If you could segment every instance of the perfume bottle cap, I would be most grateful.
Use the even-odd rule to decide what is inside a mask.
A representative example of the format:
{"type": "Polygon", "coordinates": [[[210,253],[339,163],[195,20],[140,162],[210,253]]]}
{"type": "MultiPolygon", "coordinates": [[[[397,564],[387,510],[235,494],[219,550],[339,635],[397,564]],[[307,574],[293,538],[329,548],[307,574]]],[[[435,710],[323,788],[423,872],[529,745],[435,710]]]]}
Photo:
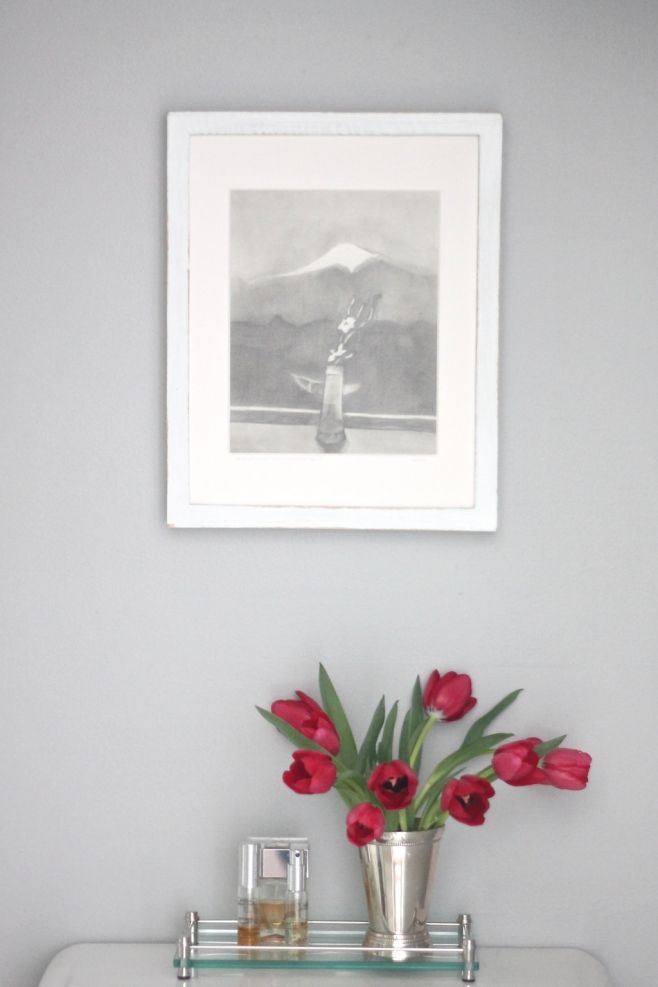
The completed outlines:
{"type": "Polygon", "coordinates": [[[258,884],[259,866],[259,847],[256,843],[246,842],[240,845],[239,872],[239,878],[240,886],[248,890],[252,890],[256,888],[258,884]]]}
{"type": "Polygon", "coordinates": [[[250,837],[243,845],[252,844],[258,846],[258,875],[260,879],[280,882],[285,889],[288,870],[292,854],[297,850],[308,851],[308,839],[304,837],[250,837]]]}
{"type": "Polygon", "coordinates": [[[287,870],[287,889],[291,892],[300,892],[306,890],[306,880],[308,872],[308,851],[301,849],[294,849],[291,852],[287,870]]]}
{"type": "Polygon", "coordinates": [[[278,846],[261,846],[260,876],[266,879],[285,880],[290,858],[290,848],[278,846]]]}

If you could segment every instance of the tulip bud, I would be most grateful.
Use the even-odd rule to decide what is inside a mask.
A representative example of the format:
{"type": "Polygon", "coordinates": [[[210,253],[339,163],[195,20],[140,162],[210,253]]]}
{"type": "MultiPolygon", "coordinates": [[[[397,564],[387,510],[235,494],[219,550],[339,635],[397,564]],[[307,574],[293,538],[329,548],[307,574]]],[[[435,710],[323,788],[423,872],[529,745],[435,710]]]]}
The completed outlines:
{"type": "Polygon", "coordinates": [[[586,787],[592,759],[588,753],[577,750],[564,748],[557,748],[545,755],[540,763],[548,783],[557,788],[571,790],[581,790],[586,787]]]}
{"type": "Polygon", "coordinates": [[[509,785],[518,787],[546,783],[546,777],[543,771],[538,767],[540,759],[534,748],[542,742],[539,738],[528,738],[524,740],[517,740],[503,745],[495,751],[492,760],[492,765],[497,777],[509,785]]]}
{"type": "Polygon", "coordinates": [[[293,762],[282,777],[285,784],[294,791],[300,794],[320,794],[329,791],[332,787],[336,779],[336,768],[330,757],[317,751],[307,750],[298,750],[293,752],[293,762]]]}
{"type": "Polygon", "coordinates": [[[429,677],[423,693],[423,705],[428,713],[438,714],[440,719],[451,721],[460,719],[475,706],[477,700],[471,695],[472,685],[470,676],[450,671],[441,676],[438,671],[434,670],[429,677]]]}
{"type": "Polygon", "coordinates": [[[276,700],[271,707],[271,712],[284,720],[302,734],[334,755],[340,751],[340,740],[336,729],[332,721],[322,708],[311,697],[300,691],[296,691],[299,700],[276,700]]]}
{"type": "Polygon", "coordinates": [[[346,818],[347,830],[347,839],[356,846],[363,846],[381,837],[384,831],[385,821],[383,812],[377,807],[369,803],[362,803],[351,809],[346,818]]]}

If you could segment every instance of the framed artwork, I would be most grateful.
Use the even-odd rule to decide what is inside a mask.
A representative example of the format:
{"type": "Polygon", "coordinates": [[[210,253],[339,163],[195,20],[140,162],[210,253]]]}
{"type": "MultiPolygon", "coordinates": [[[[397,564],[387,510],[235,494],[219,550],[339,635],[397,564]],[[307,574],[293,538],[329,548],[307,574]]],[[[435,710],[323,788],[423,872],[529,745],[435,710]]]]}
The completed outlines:
{"type": "Polygon", "coordinates": [[[168,116],[168,523],[173,526],[495,530],[497,521],[497,339],[502,120],[494,114],[171,113],[168,116]]]}

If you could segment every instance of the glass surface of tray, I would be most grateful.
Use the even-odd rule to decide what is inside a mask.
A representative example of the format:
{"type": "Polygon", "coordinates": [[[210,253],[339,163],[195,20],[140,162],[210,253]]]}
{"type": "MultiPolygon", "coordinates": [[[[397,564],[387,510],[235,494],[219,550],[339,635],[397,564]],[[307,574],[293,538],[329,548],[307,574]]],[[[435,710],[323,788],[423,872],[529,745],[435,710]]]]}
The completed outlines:
{"type": "Polygon", "coordinates": [[[478,967],[474,942],[470,937],[470,917],[462,916],[468,919],[468,926],[459,921],[454,923],[428,923],[431,941],[430,947],[402,948],[363,947],[363,939],[368,925],[364,922],[320,921],[309,922],[308,942],[304,945],[262,944],[250,946],[237,944],[237,923],[233,921],[195,919],[187,924],[188,935],[180,939],[173,963],[179,978],[183,979],[195,970],[282,968],[314,970],[343,970],[447,971],[461,972],[463,981],[473,982],[478,967]]]}

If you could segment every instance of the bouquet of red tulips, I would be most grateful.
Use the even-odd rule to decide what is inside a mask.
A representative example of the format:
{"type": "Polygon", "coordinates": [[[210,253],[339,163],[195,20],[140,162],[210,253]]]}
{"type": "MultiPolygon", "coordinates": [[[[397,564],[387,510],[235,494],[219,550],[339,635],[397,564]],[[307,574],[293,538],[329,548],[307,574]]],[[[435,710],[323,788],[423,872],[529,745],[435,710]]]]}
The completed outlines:
{"type": "Polygon", "coordinates": [[[319,677],[321,704],[299,690],[296,699],[274,701],[270,711],[257,707],[260,713],[297,747],[290,767],[283,774],[283,782],[298,794],[322,794],[334,787],[347,805],[347,839],[359,847],[381,837],[384,832],[426,830],[442,827],[449,816],[471,827],[483,824],[495,791],[493,784],[497,779],[516,787],[539,784],[578,791],[586,786],[592,757],[586,752],[561,747],[565,736],[543,741],[536,737],[510,741],[510,733],[486,733],[493,721],[514,702],[522,690],[514,690],[472,724],[458,749],[442,758],[421,784],[419,776],[424,743],[431,730],[440,724],[461,719],[476,706],[470,676],[450,671],[442,675],[434,669],[423,687],[416,677],[410,704],[395,740],[398,701],[387,711],[384,696],[380,699],[361,745],[357,746],[342,704],[324,667],[320,664],[319,677]],[[491,762],[475,773],[459,774],[471,761],[486,758],[491,762]]]}

